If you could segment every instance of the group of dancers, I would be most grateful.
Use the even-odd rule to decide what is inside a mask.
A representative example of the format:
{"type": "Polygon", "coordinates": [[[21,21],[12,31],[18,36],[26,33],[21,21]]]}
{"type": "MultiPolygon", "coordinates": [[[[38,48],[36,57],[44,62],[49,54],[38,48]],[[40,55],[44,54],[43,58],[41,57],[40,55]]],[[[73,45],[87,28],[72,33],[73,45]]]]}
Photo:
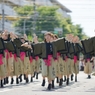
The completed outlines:
{"type": "Polygon", "coordinates": [[[46,32],[44,35],[44,40],[41,42],[38,41],[38,38],[35,34],[33,40],[34,41],[29,41],[26,36],[17,36],[16,34],[7,32],[8,31],[3,31],[0,36],[0,87],[2,88],[7,84],[9,83],[9,77],[11,77],[11,81],[10,84],[13,84],[14,82],[14,76],[16,76],[16,84],[18,84],[23,81],[23,77],[22,79],[23,75],[25,80],[27,84],[29,81],[29,79],[28,75],[31,75],[31,79],[30,81],[33,82],[33,78],[36,73],[36,79],[38,79],[38,75],[40,71],[40,62],[41,64],[41,71],[43,80],[41,85],[44,86],[45,86],[46,82],[46,77],[48,80],[48,85],[47,89],[50,90],[55,88],[55,79],[58,81],[56,81],[61,87],[63,84],[63,82],[66,82],[66,85],[69,85],[70,79],[73,81],[73,77],[75,77],[75,82],[77,82],[77,75],[79,72],[79,68],[80,54],[81,52],[84,56],[85,66],[84,71],[87,75],[88,73],[88,78],[91,78],[92,68],[92,64],[94,57],[95,50],[94,43],[95,39],[94,37],[89,39],[82,40],[80,41],[79,37],[71,34],[67,34],[66,37],[58,38],[58,36],[50,32],[46,32]]]}

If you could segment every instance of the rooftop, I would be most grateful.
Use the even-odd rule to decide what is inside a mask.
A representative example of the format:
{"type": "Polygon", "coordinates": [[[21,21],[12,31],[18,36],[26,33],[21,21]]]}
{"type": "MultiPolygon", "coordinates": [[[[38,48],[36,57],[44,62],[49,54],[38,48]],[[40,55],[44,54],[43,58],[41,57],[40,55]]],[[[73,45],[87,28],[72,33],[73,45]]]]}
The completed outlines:
{"type": "Polygon", "coordinates": [[[49,0],[56,5],[60,6],[62,10],[65,10],[67,12],[73,12],[67,8],[62,4],[56,0],[49,0]]]}

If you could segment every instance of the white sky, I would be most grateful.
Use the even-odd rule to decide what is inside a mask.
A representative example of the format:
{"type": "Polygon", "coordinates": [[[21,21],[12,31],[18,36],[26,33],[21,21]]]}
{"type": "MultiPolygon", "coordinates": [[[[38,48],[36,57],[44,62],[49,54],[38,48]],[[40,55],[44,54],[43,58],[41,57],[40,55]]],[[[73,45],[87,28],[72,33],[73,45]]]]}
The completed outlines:
{"type": "Polygon", "coordinates": [[[95,27],[95,0],[57,0],[64,5],[72,11],[72,13],[70,13],[72,20],[73,23],[74,21],[74,24],[80,24],[83,29],[83,31],[87,34],[85,35],[91,36],[89,37],[95,36],[95,31],[94,33],[95,27]]]}

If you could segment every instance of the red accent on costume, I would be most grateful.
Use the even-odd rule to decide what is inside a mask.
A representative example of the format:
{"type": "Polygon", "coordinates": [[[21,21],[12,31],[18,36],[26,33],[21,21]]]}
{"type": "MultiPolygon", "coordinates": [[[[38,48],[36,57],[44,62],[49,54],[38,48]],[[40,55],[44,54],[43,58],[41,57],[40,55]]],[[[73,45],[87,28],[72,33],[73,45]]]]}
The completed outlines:
{"type": "Polygon", "coordinates": [[[23,62],[25,57],[25,52],[20,52],[20,57],[23,62]]]}
{"type": "Polygon", "coordinates": [[[40,58],[38,56],[35,57],[36,61],[40,58]]]}
{"type": "Polygon", "coordinates": [[[9,52],[6,48],[5,53],[6,51],[6,59],[10,58],[9,57],[9,52]]]}
{"type": "Polygon", "coordinates": [[[2,62],[3,58],[3,56],[4,55],[0,54],[0,65],[4,64],[3,63],[3,60],[2,62]]]}
{"type": "Polygon", "coordinates": [[[57,58],[53,60],[56,61],[57,61],[60,56],[60,53],[57,53],[57,58]]]}
{"type": "Polygon", "coordinates": [[[31,64],[33,60],[32,56],[31,55],[29,59],[30,61],[31,64]]]}
{"type": "Polygon", "coordinates": [[[74,56],[74,63],[78,62],[77,61],[77,56],[74,56]]]}
{"type": "Polygon", "coordinates": [[[51,66],[52,55],[48,55],[48,59],[44,59],[44,63],[45,62],[47,66],[51,66]]]}
{"type": "Polygon", "coordinates": [[[10,52],[10,57],[12,57],[12,52],[10,52]]]}
{"type": "Polygon", "coordinates": [[[88,57],[87,62],[91,60],[89,59],[88,57]]]}
{"type": "Polygon", "coordinates": [[[18,55],[14,54],[14,59],[17,63],[17,56],[18,55]]]}

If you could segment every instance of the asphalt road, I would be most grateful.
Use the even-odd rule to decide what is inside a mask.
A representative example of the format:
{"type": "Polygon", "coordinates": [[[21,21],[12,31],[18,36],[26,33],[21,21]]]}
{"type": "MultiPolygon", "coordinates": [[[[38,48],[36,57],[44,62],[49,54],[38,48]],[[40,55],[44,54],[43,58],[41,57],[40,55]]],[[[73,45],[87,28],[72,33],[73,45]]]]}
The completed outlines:
{"type": "Polygon", "coordinates": [[[55,89],[53,89],[50,91],[47,90],[47,84],[48,86],[47,82],[45,87],[43,87],[41,86],[42,80],[41,74],[39,74],[39,78],[38,80],[34,78],[34,82],[31,83],[31,82],[27,84],[25,84],[25,81],[24,81],[18,85],[15,84],[15,83],[12,85],[9,84],[4,87],[6,88],[0,88],[0,95],[43,95],[41,94],[50,95],[48,94],[53,95],[60,95],[58,94],[63,95],[61,94],[66,95],[95,95],[95,76],[92,76],[91,79],[87,79],[87,75],[82,72],[80,72],[78,76],[78,82],[75,83],[73,80],[71,83],[71,80],[69,86],[66,86],[66,82],[65,84],[64,82],[62,87],[58,87],[60,86],[55,82],[55,89]]]}

